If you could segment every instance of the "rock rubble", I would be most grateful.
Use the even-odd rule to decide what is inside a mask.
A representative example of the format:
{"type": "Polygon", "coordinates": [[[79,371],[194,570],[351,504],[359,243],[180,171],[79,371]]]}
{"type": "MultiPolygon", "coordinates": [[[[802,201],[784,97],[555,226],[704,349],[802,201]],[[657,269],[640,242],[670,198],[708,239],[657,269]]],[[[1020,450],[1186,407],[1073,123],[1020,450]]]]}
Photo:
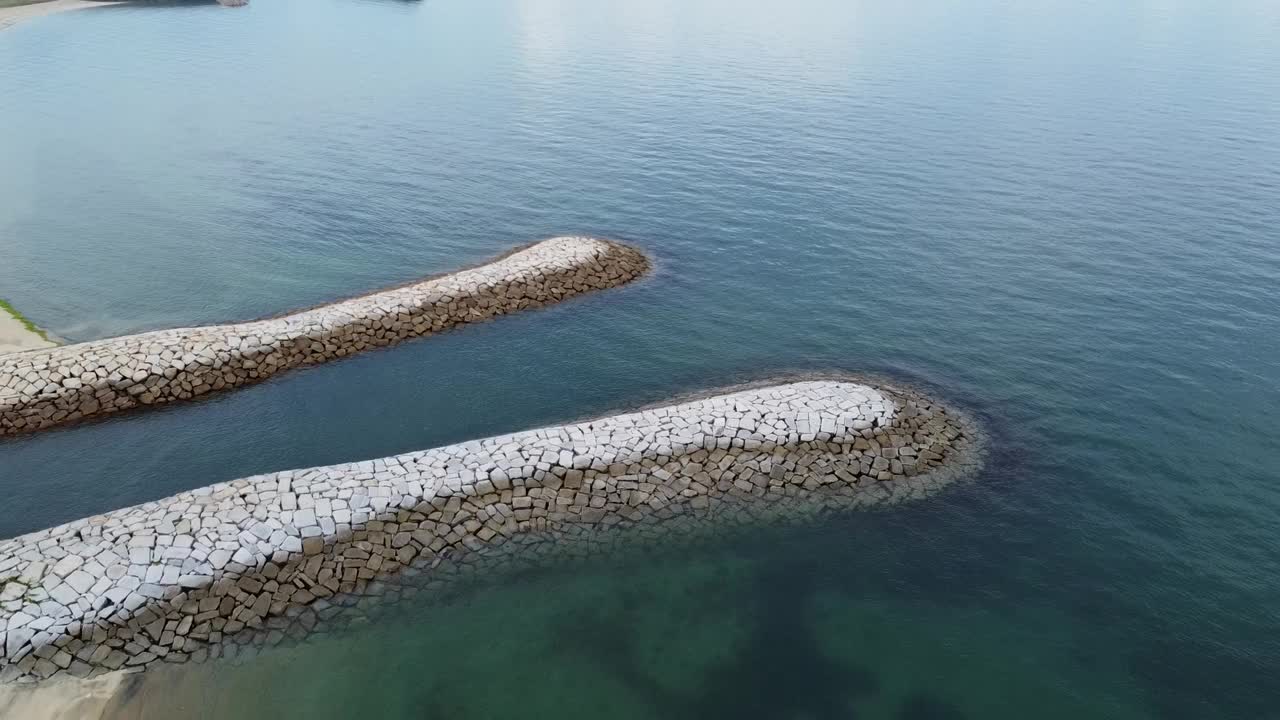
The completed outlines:
{"type": "Polygon", "coordinates": [[[558,302],[574,295],[627,283],[648,271],[648,261],[640,251],[614,242],[584,237],[562,237],[543,241],[490,263],[429,280],[277,318],[247,323],[167,330],[0,356],[0,436],[29,432],[123,410],[193,399],[214,392],[254,383],[299,366],[315,364],[508,313],[558,302]]]}
{"type": "Polygon", "coordinates": [[[299,638],[323,625],[328,610],[391,585],[386,579],[442,571],[459,559],[518,548],[531,540],[615,533],[629,527],[661,532],[684,523],[711,524],[739,516],[739,508],[801,509],[808,498],[859,506],[922,496],[976,468],[980,443],[966,417],[910,390],[838,380],[809,380],[755,388],[574,424],[533,430],[364,462],[281,472],[226,482],[0,542],[0,681],[31,681],[63,673],[82,677],[164,661],[181,662],[218,655],[241,634],[299,638]]]}

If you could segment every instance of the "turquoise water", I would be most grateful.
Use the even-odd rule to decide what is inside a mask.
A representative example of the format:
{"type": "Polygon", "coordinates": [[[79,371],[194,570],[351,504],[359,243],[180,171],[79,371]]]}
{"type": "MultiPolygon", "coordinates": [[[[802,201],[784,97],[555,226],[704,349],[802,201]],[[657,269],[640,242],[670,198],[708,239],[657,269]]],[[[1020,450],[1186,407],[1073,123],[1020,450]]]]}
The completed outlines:
{"type": "Polygon", "coordinates": [[[980,478],[921,503],[627,561],[515,578],[442,605],[406,606],[404,620],[265,655],[248,666],[191,671],[168,699],[192,717],[268,717],[312,707],[315,717],[504,717],[1020,718],[1278,718],[1280,706],[1280,230],[1280,7],[1268,0],[1153,2],[586,0],[258,0],[236,11],[203,4],[107,7],[37,19],[0,33],[0,293],[39,324],[70,340],[268,315],[446,270],[548,235],[588,232],[635,242],[658,260],[653,278],[626,288],[298,373],[201,403],[0,442],[0,537],[209,483],[270,470],[373,457],[650,403],[681,392],[806,368],[867,371],[920,384],[979,415],[993,436],[991,465],[980,478]]]}

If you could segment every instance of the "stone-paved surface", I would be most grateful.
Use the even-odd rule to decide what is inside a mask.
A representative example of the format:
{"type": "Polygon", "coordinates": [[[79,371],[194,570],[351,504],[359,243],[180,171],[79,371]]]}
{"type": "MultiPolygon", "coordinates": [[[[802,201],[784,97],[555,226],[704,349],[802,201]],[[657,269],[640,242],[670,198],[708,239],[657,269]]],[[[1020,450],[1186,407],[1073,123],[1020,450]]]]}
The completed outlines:
{"type": "Polygon", "coordinates": [[[617,243],[592,238],[564,237],[544,241],[488,264],[430,280],[273,319],[237,324],[158,331],[0,357],[0,435],[19,434],[116,411],[195,398],[207,393],[253,383],[295,367],[318,363],[522,309],[553,303],[577,294],[624,284],[647,272],[648,260],[637,250],[617,243]]]}
{"type": "Polygon", "coordinates": [[[926,493],[974,467],[978,443],[964,417],[910,391],[825,379],[758,388],[571,425],[539,429],[359,463],[290,471],[232,481],[0,542],[0,681],[35,680],[64,671],[76,676],[208,656],[239,634],[280,633],[288,617],[301,618],[290,631],[305,635],[322,619],[312,608],[332,609],[403,570],[408,574],[430,573],[447,560],[501,546],[518,547],[530,538],[602,533],[670,521],[712,523],[737,506],[778,507],[811,497],[847,497],[861,502],[896,499],[926,493]]]}

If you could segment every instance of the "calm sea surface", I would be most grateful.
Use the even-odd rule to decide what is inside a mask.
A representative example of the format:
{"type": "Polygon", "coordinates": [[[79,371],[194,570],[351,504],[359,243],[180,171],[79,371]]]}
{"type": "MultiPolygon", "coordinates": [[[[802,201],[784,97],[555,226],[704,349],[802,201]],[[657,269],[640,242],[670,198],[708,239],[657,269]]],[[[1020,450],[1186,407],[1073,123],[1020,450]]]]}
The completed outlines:
{"type": "Polygon", "coordinates": [[[143,718],[721,718],[947,720],[951,719],[1280,719],[1280,5],[1272,0],[918,0],[256,0],[239,10],[199,4],[105,8],[45,17],[0,33],[0,294],[57,335],[76,341],[165,327],[256,318],[438,273],[549,235],[584,232],[633,241],[658,259],[655,276],[641,284],[294,374],[203,402],[0,443],[0,537],[243,475],[378,456],[572,419],[788,370],[863,370],[921,385],[980,416],[994,450],[983,476],[918,504],[503,580],[446,603],[401,606],[402,619],[264,654],[248,665],[155,673],[135,698],[143,718]]]}

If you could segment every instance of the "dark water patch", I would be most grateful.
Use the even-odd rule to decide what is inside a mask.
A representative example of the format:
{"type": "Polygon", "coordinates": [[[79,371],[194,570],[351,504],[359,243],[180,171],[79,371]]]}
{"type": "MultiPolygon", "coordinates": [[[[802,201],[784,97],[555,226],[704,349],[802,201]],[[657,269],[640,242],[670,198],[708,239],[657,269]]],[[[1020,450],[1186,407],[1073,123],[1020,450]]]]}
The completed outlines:
{"type": "Polygon", "coordinates": [[[917,694],[909,698],[903,705],[897,716],[898,720],[967,720],[967,716],[952,704],[944,700],[925,694],[917,694]]]}
{"type": "MultiPolygon", "coordinates": [[[[793,563],[767,568],[755,574],[741,597],[750,607],[734,609],[743,615],[745,640],[727,659],[704,670],[693,691],[671,692],[654,681],[636,649],[630,644],[626,624],[649,598],[637,591],[622,592],[617,606],[606,610],[591,608],[581,615],[566,620],[556,633],[560,637],[573,639],[565,651],[581,655],[622,684],[626,684],[654,710],[656,716],[674,718],[809,717],[818,719],[855,717],[856,701],[877,692],[876,675],[865,667],[838,664],[828,659],[815,642],[814,629],[805,620],[805,604],[811,599],[814,578],[802,557],[793,563]]],[[[691,608],[692,622],[702,614],[724,612],[708,600],[733,601],[723,595],[724,584],[716,588],[709,584],[700,591],[687,593],[691,608]]]]}
{"type": "Polygon", "coordinates": [[[1145,638],[1134,658],[1133,675],[1145,688],[1150,702],[1159,717],[1175,720],[1190,720],[1194,718],[1280,718],[1280,690],[1273,681],[1275,664],[1280,658],[1280,645],[1273,641],[1248,641],[1226,645],[1202,641],[1188,636],[1184,629],[1169,627],[1167,636],[1145,638]]]}

